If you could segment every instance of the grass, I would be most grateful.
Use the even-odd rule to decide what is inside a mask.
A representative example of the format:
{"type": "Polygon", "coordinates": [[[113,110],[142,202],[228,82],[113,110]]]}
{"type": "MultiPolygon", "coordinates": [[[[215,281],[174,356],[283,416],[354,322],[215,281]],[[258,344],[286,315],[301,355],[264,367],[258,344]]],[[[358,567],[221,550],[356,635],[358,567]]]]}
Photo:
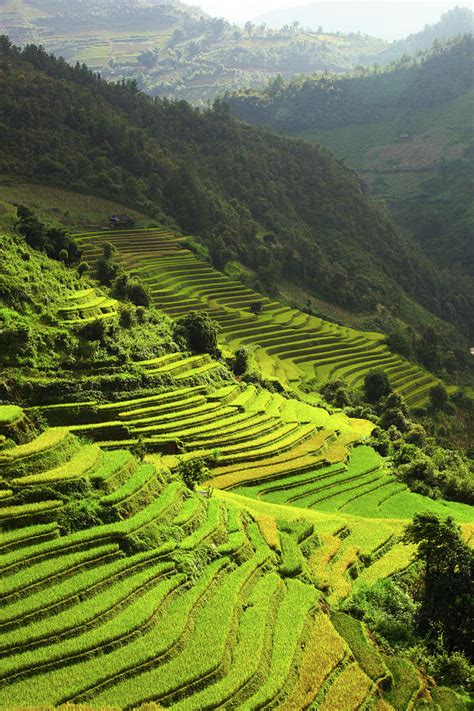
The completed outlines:
{"type": "Polygon", "coordinates": [[[20,407],[13,405],[0,405],[0,427],[11,425],[23,417],[23,411],[20,407]]]}
{"type": "MultiPolygon", "coordinates": [[[[49,187],[44,185],[10,181],[10,184],[2,183],[0,205],[5,206],[5,212],[0,211],[0,225],[7,230],[13,229],[16,219],[16,205],[25,205],[34,210],[40,220],[49,223],[60,224],[72,229],[88,229],[91,225],[102,226],[110,214],[122,214],[124,208],[115,202],[59,188],[49,187]]],[[[145,218],[142,214],[128,208],[127,212],[139,222],[143,222],[145,218]]]]}
{"type": "Polygon", "coordinates": [[[143,464],[120,486],[111,493],[106,495],[101,498],[101,503],[106,506],[123,507],[126,502],[147,490],[146,502],[149,503],[148,497],[159,492],[162,487],[157,481],[157,472],[154,464],[143,464]]]}
{"type": "Polygon", "coordinates": [[[273,637],[272,654],[267,678],[255,694],[242,705],[242,709],[251,709],[263,707],[267,704],[272,704],[283,688],[291,672],[297,645],[301,644],[308,614],[316,605],[319,596],[314,590],[296,580],[288,580],[287,585],[287,590],[276,617],[273,637]]]}
{"type": "Polygon", "coordinates": [[[344,711],[354,711],[360,707],[372,689],[372,683],[359,666],[355,663],[351,663],[343,669],[341,673],[330,687],[320,707],[321,711],[334,711],[334,709],[344,709],[344,711]]]}
{"type": "Polygon", "coordinates": [[[183,711],[193,710],[214,709],[220,707],[235,695],[247,684],[251,684],[263,662],[264,645],[267,634],[266,628],[272,624],[281,582],[277,574],[270,574],[258,581],[239,620],[238,638],[232,652],[232,660],[225,676],[209,686],[172,706],[176,709],[183,711]]]}
{"type": "Polygon", "coordinates": [[[412,134],[421,134],[432,129],[440,128],[446,130],[449,142],[465,142],[467,124],[466,117],[471,115],[473,92],[470,91],[441,107],[435,107],[414,112],[408,119],[408,126],[406,117],[381,122],[347,126],[339,128],[327,129],[320,128],[299,133],[298,135],[308,140],[317,142],[328,148],[354,168],[364,169],[367,152],[373,147],[396,143],[399,133],[407,130],[412,134]]]}
{"type": "Polygon", "coordinates": [[[77,479],[83,477],[96,467],[100,463],[102,455],[101,451],[98,446],[93,444],[82,447],[75,456],[63,464],[55,468],[37,474],[33,474],[11,479],[11,484],[18,487],[39,485],[52,484],[77,479]]]}
{"type": "MultiPolygon", "coordinates": [[[[372,367],[375,362],[389,365],[404,361],[392,355],[381,343],[381,334],[361,332],[327,323],[319,319],[309,317],[264,297],[225,275],[214,270],[190,253],[182,254],[180,245],[176,240],[169,242],[167,254],[162,254],[160,231],[139,232],[137,244],[127,237],[108,233],[106,238],[114,240],[123,251],[124,262],[143,277],[151,288],[156,305],[172,315],[183,313],[190,308],[212,311],[212,315],[221,325],[220,341],[222,345],[231,344],[233,348],[246,344],[258,348],[253,355],[265,378],[281,377],[284,383],[304,396],[308,387],[300,388],[316,376],[322,381],[331,375],[333,367],[354,371],[354,377],[372,367]],[[264,304],[264,312],[258,318],[250,314],[249,307],[255,300],[264,304]]],[[[175,372],[178,379],[191,377],[183,365],[170,363],[159,368],[159,372],[175,372]]],[[[237,406],[248,406],[256,396],[255,389],[251,386],[237,398],[237,406]]],[[[210,372],[214,367],[209,363],[195,367],[194,376],[210,372]]],[[[84,234],[80,238],[87,251],[100,235],[91,238],[84,234]]],[[[428,393],[423,391],[412,402],[424,403],[428,393]]],[[[400,385],[400,392],[404,392],[404,385],[400,385]]]]}
{"type": "Polygon", "coordinates": [[[0,598],[4,601],[16,595],[25,596],[31,594],[32,590],[50,584],[52,580],[68,575],[87,565],[96,565],[99,561],[103,562],[110,556],[116,555],[120,550],[117,544],[109,544],[88,550],[54,558],[32,565],[25,569],[8,575],[3,575],[0,584],[0,598]]]}
{"type": "Polygon", "coordinates": [[[152,562],[161,555],[159,549],[145,552],[126,558],[122,557],[116,560],[76,574],[20,599],[16,599],[0,609],[0,625],[4,628],[27,624],[31,621],[54,614],[57,610],[69,608],[87,593],[94,594],[105,586],[112,585],[125,575],[132,574],[135,570],[152,562]]]}
{"type": "Polygon", "coordinates": [[[389,672],[378,649],[369,642],[365,627],[361,622],[341,612],[335,612],[331,615],[331,619],[338,633],[345,639],[352,651],[358,663],[367,676],[375,682],[378,682],[389,677],[389,672]]]}
{"type": "Polygon", "coordinates": [[[138,674],[124,682],[119,682],[111,692],[105,692],[93,697],[94,704],[105,705],[113,704],[118,693],[124,705],[129,706],[163,698],[175,694],[184,687],[188,688],[200,678],[215,674],[218,669],[225,652],[226,643],[231,632],[239,599],[244,587],[259,566],[264,562],[265,554],[258,555],[227,575],[196,615],[192,637],[181,653],[176,655],[158,669],[138,674]]]}
{"type": "Polygon", "coordinates": [[[281,554],[281,563],[279,567],[280,574],[284,577],[295,577],[301,574],[303,570],[304,560],[297,542],[294,537],[284,532],[280,532],[281,554]]]}
{"type": "MultiPolygon", "coordinates": [[[[140,629],[159,608],[169,594],[183,579],[179,576],[173,576],[153,587],[150,591],[146,592],[115,616],[97,628],[90,629],[77,637],[60,641],[54,644],[18,654],[2,662],[2,673],[4,678],[10,676],[18,677],[25,676],[30,668],[34,666],[36,674],[43,667],[49,666],[55,663],[62,666],[68,658],[72,658],[76,661],[90,651],[97,653],[97,648],[119,642],[123,637],[128,637],[135,630],[140,629]]],[[[11,691],[16,695],[15,686],[11,686],[11,691]]],[[[2,701],[2,695],[0,691],[0,704],[2,701]]],[[[49,699],[48,694],[43,698],[49,699]]]]}
{"type": "Polygon", "coordinates": [[[154,563],[150,562],[145,568],[134,573],[130,568],[126,577],[104,588],[95,595],[91,594],[83,600],[69,608],[58,612],[52,617],[47,617],[6,633],[2,634],[1,649],[20,653],[23,648],[49,644],[68,637],[76,636],[102,624],[105,620],[113,618],[117,612],[130,602],[151,583],[155,584],[164,575],[173,571],[174,566],[170,563],[154,563]]]}
{"type": "Polygon", "coordinates": [[[208,509],[206,513],[206,517],[201,526],[192,533],[183,539],[180,544],[181,549],[185,551],[189,551],[204,543],[215,540],[215,537],[219,538],[223,537],[222,518],[222,506],[216,498],[209,501],[208,509]]]}
{"type": "Polygon", "coordinates": [[[4,556],[8,551],[13,550],[25,545],[30,545],[34,542],[56,538],[58,531],[57,522],[50,522],[52,523],[26,526],[8,531],[0,531],[0,550],[4,556]]]}
{"type": "Polygon", "coordinates": [[[30,442],[0,452],[0,471],[9,474],[17,472],[19,467],[25,474],[33,469],[46,468],[62,461],[79,449],[79,444],[66,428],[49,428],[30,442]]]}
{"type": "Polygon", "coordinates": [[[384,660],[394,679],[394,683],[392,687],[384,692],[384,697],[396,711],[401,711],[410,708],[411,704],[421,688],[421,683],[419,675],[416,669],[409,660],[401,657],[391,656],[386,655],[384,660]]]}
{"type": "Polygon", "coordinates": [[[300,669],[297,682],[288,699],[280,705],[284,711],[300,708],[307,708],[314,700],[317,694],[333,671],[344,658],[347,652],[347,647],[331,623],[328,615],[318,611],[311,623],[305,643],[304,655],[300,669]]]}

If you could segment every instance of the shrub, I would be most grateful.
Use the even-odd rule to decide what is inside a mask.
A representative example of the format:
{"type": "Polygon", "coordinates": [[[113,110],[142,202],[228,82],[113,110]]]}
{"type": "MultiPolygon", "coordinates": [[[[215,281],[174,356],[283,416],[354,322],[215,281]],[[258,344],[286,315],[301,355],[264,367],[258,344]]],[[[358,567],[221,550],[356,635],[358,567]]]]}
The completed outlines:
{"type": "Polygon", "coordinates": [[[408,593],[390,579],[377,581],[374,585],[361,585],[343,605],[343,609],[357,618],[365,621],[371,628],[390,642],[410,641],[414,634],[415,618],[417,610],[417,605],[408,593]]]}
{"type": "Polygon", "coordinates": [[[431,407],[436,410],[441,410],[445,408],[448,402],[449,396],[445,386],[441,383],[438,383],[431,388],[429,394],[431,407]]]}
{"type": "Polygon", "coordinates": [[[474,689],[474,671],[473,667],[462,653],[455,652],[450,655],[444,654],[437,656],[432,666],[432,670],[434,674],[441,683],[470,692],[474,689]]]}
{"type": "Polygon", "coordinates": [[[392,389],[387,374],[381,369],[370,370],[365,376],[364,381],[364,394],[367,401],[373,403],[377,403],[384,397],[388,396],[392,389]]]}
{"type": "Polygon", "coordinates": [[[246,347],[242,347],[237,349],[235,353],[235,358],[233,366],[234,373],[239,376],[244,374],[247,372],[249,365],[249,351],[246,347]]]}
{"type": "Polygon", "coordinates": [[[112,259],[115,249],[114,245],[109,242],[105,242],[103,245],[103,255],[96,260],[96,275],[101,284],[108,286],[111,286],[113,281],[117,278],[120,270],[120,264],[112,259]]]}
{"type": "Polygon", "coordinates": [[[194,458],[187,460],[181,460],[178,465],[177,472],[182,481],[189,489],[194,490],[195,486],[200,484],[204,481],[209,478],[209,470],[202,458],[194,458]]]}
{"type": "Polygon", "coordinates": [[[78,273],[80,279],[85,273],[87,273],[90,269],[90,265],[86,262],[81,262],[78,266],[78,273]]]}
{"type": "Polygon", "coordinates": [[[197,354],[208,353],[216,357],[219,353],[218,349],[217,338],[219,327],[205,312],[201,312],[191,311],[184,317],[178,320],[175,327],[175,339],[180,342],[192,352],[197,354]]]}

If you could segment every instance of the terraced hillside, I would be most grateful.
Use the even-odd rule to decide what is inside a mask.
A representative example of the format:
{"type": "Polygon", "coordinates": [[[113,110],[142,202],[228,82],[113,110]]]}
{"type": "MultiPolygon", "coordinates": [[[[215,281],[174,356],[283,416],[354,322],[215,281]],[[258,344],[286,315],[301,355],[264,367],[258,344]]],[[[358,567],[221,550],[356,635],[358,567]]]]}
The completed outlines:
{"type": "Polygon", "coordinates": [[[94,288],[88,288],[81,291],[75,292],[66,297],[64,304],[58,310],[58,315],[63,322],[68,325],[81,325],[99,320],[107,319],[117,317],[117,301],[101,294],[98,294],[94,288]]]}
{"type": "MultiPolygon", "coordinates": [[[[171,460],[152,458],[141,463],[125,449],[104,450],[95,444],[84,444],[64,426],[47,430],[30,441],[0,451],[0,559],[1,577],[0,708],[73,703],[130,708],[148,701],[176,709],[257,708],[379,709],[408,708],[426,688],[423,680],[407,661],[382,655],[369,640],[363,624],[341,613],[330,614],[328,604],[343,598],[358,582],[385,576],[407,565],[413,549],[398,542],[404,521],[380,520],[370,528],[358,517],[301,510],[255,502],[225,492],[214,497],[191,492],[166,464],[171,460]]],[[[185,393],[169,392],[169,398],[197,397],[198,388],[185,393]]]]}
{"type": "Polygon", "coordinates": [[[234,349],[245,344],[254,350],[254,356],[264,375],[302,392],[309,392],[312,386],[334,379],[344,379],[351,387],[362,383],[365,373],[374,368],[383,368],[387,373],[395,389],[401,393],[409,405],[415,407],[425,404],[430,389],[436,381],[430,374],[391,352],[384,343],[382,334],[361,332],[339,326],[308,315],[265,297],[222,274],[198,259],[183,244],[183,239],[161,229],[90,233],[77,236],[84,251],[84,257],[91,262],[100,255],[103,241],[110,241],[115,245],[125,266],[149,285],[156,306],[173,316],[179,316],[191,310],[204,310],[221,325],[221,341],[234,349]],[[258,314],[251,312],[257,303],[262,310],[258,314]]]}

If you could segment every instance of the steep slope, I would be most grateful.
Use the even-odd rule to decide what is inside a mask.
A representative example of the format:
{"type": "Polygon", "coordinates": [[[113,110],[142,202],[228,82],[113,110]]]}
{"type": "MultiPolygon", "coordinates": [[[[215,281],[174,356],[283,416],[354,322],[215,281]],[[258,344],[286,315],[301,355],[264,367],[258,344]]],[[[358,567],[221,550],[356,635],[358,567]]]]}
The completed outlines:
{"type": "Polygon", "coordinates": [[[147,229],[109,233],[105,232],[75,235],[83,251],[83,257],[92,263],[100,256],[103,242],[110,241],[118,248],[117,256],[131,273],[140,277],[150,288],[154,304],[174,318],[191,310],[205,311],[221,325],[220,339],[233,350],[243,346],[251,348],[264,377],[270,379],[274,378],[285,386],[303,393],[319,388],[327,381],[342,378],[354,388],[362,381],[366,373],[377,367],[385,369],[393,385],[412,407],[426,403],[430,389],[435,383],[432,376],[389,351],[381,334],[359,332],[329,323],[273,301],[223,275],[195,257],[186,247],[184,240],[160,230],[147,229]],[[260,310],[258,314],[252,313],[252,306],[257,303],[260,310]]]}
{"type": "MultiPolygon", "coordinates": [[[[385,470],[387,465],[366,442],[372,424],[239,382],[224,365],[205,354],[190,356],[169,339],[166,315],[140,312],[146,327],[140,334],[114,314],[115,358],[98,366],[94,350],[82,362],[62,360],[66,332],[71,343],[89,320],[99,329],[104,317],[89,304],[95,283],[28,247],[17,237],[5,234],[3,242],[10,265],[0,264],[12,292],[0,295],[0,302],[41,321],[46,336],[60,321],[64,335],[55,344],[46,338],[26,368],[18,357],[9,364],[1,395],[9,404],[0,406],[0,680],[0,704],[3,708],[58,706],[69,703],[130,709],[148,703],[174,709],[235,708],[342,709],[402,709],[422,699],[436,709],[466,707],[453,690],[438,688],[404,656],[389,654],[374,642],[364,623],[337,609],[352,593],[409,567],[416,548],[401,541],[405,525],[415,511],[452,514],[467,540],[473,532],[471,507],[428,498],[412,493],[385,470]],[[122,332],[158,351],[146,359],[135,351],[124,357],[122,332]],[[51,373],[43,356],[50,349],[60,365],[51,373]],[[13,275],[27,284],[22,299],[13,275]],[[25,409],[11,404],[18,396],[25,409]]],[[[173,236],[152,229],[164,260],[173,236]]],[[[143,241],[134,258],[150,251],[143,241]]],[[[187,261],[179,248],[173,256],[187,261]]],[[[127,235],[108,233],[119,241],[127,235]]]]}
{"type": "Polygon", "coordinates": [[[239,117],[254,123],[270,124],[282,132],[324,145],[360,173],[375,198],[386,202],[399,222],[414,235],[427,256],[443,268],[449,268],[465,285],[465,293],[472,289],[466,276],[474,276],[471,203],[473,166],[472,156],[474,143],[472,124],[473,72],[473,41],[471,35],[434,49],[426,55],[412,60],[404,59],[387,71],[373,71],[345,79],[331,77],[295,80],[286,85],[270,86],[265,94],[249,94],[228,98],[232,111],[239,117]]]}
{"type": "MultiPolygon", "coordinates": [[[[459,291],[459,283],[449,283],[394,227],[391,221],[365,194],[359,178],[320,148],[272,136],[233,120],[220,103],[214,110],[199,113],[186,104],[152,100],[139,94],[134,83],[107,84],[81,67],[71,68],[32,46],[21,53],[3,40],[1,48],[1,114],[3,151],[0,158],[2,173],[120,200],[166,224],[175,223],[201,237],[218,267],[236,258],[253,270],[263,289],[275,289],[282,278],[350,309],[369,312],[381,303],[407,322],[419,325],[433,319],[422,307],[442,317],[446,315],[445,297],[459,291]]],[[[454,323],[463,324],[469,316],[464,301],[452,297],[454,323]]],[[[457,338],[451,330],[449,339],[457,338]]]]}

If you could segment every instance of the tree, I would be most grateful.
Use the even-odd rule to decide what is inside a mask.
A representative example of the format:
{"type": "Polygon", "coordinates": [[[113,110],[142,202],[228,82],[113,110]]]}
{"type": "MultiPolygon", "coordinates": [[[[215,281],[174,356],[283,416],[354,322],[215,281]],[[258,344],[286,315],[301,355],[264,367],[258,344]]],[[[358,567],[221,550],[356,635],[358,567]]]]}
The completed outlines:
{"type": "Polygon", "coordinates": [[[79,278],[83,278],[81,277],[90,270],[90,265],[86,262],[81,262],[78,266],[78,272],[79,278]]]}
{"type": "Polygon", "coordinates": [[[260,314],[263,310],[263,306],[262,302],[253,302],[250,306],[250,311],[256,315],[260,314]]]}
{"type": "Polygon", "coordinates": [[[235,353],[235,359],[234,363],[233,368],[235,375],[239,376],[244,374],[247,372],[249,365],[249,351],[246,347],[242,347],[237,349],[235,353]]]}
{"type": "Polygon", "coordinates": [[[194,490],[195,486],[200,484],[208,478],[209,478],[209,470],[203,459],[198,457],[192,459],[180,461],[177,468],[177,472],[180,477],[186,486],[192,490],[194,490]]]}
{"type": "Polygon", "coordinates": [[[364,392],[366,400],[371,403],[378,403],[382,398],[387,396],[392,390],[387,374],[382,369],[370,370],[365,376],[364,381],[364,392]]]}
{"type": "Polygon", "coordinates": [[[431,388],[429,392],[430,400],[431,407],[436,410],[441,410],[445,408],[449,400],[449,396],[445,386],[441,383],[438,383],[431,388]]]}
{"type": "Polygon", "coordinates": [[[98,279],[103,285],[110,286],[116,277],[117,277],[120,270],[120,266],[118,262],[114,261],[112,258],[115,251],[115,246],[109,242],[105,242],[103,245],[103,255],[96,260],[96,274],[98,279]]]}
{"type": "Polygon", "coordinates": [[[177,321],[175,329],[175,337],[179,340],[184,341],[185,346],[194,353],[208,353],[214,356],[218,355],[218,350],[217,337],[219,329],[218,324],[209,317],[207,313],[203,312],[192,311],[177,321]]]}
{"type": "Polygon", "coordinates": [[[423,563],[423,587],[421,605],[418,617],[418,627],[420,632],[427,635],[429,641],[435,642],[441,636],[448,654],[456,650],[464,652],[468,655],[472,652],[472,635],[474,599],[472,595],[472,576],[474,565],[474,553],[463,540],[461,534],[452,517],[443,520],[434,513],[415,514],[413,522],[406,527],[404,542],[419,544],[414,558],[423,563]]]}

